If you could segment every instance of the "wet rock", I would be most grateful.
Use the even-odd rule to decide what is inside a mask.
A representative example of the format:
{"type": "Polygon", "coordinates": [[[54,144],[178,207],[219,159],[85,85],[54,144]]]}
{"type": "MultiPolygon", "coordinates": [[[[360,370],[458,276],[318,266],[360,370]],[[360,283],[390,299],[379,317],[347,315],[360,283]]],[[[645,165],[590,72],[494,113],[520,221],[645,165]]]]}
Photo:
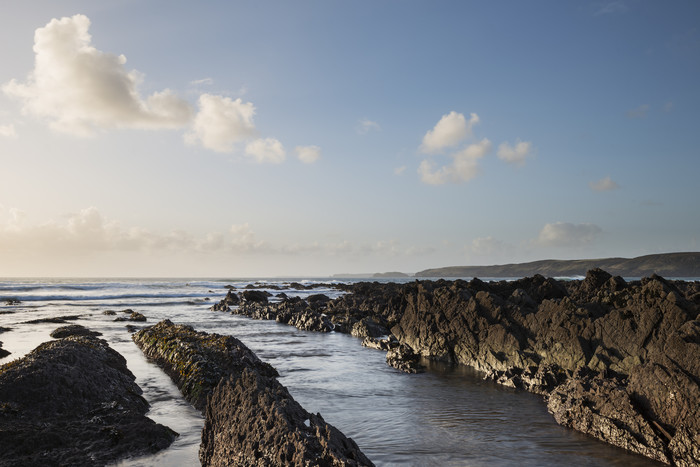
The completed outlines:
{"type": "Polygon", "coordinates": [[[311,308],[315,310],[319,310],[325,308],[325,305],[331,300],[328,296],[324,294],[314,294],[307,297],[306,301],[311,308]]]}
{"type": "Polygon", "coordinates": [[[113,310],[106,310],[101,313],[104,315],[111,316],[116,315],[116,312],[113,310]]]}
{"type": "Polygon", "coordinates": [[[320,414],[310,414],[300,406],[275,378],[263,375],[246,368],[238,377],[226,378],[217,386],[208,403],[200,450],[200,461],[203,466],[228,466],[232,465],[259,466],[368,466],[374,465],[361,451],[353,440],[344,436],[339,430],[324,421],[320,414]]]}
{"type": "Polygon", "coordinates": [[[10,306],[18,305],[21,304],[21,301],[17,299],[9,299],[5,300],[5,305],[10,306]]]}
{"type": "Polygon", "coordinates": [[[229,290],[225,298],[220,301],[211,307],[210,309],[214,311],[230,311],[230,306],[235,306],[240,303],[240,299],[237,293],[235,293],[233,289],[229,289],[229,290]]]}
{"type": "Polygon", "coordinates": [[[63,316],[46,318],[42,318],[28,321],[25,322],[25,324],[34,324],[44,323],[63,324],[69,321],[80,319],[82,315],[65,315],[63,316]]]}
{"type": "Polygon", "coordinates": [[[0,326],[0,333],[2,333],[7,332],[12,330],[12,328],[11,328],[0,326]]]}
{"type": "Polygon", "coordinates": [[[169,446],[177,434],[165,426],[157,424],[145,416],[149,406],[141,395],[141,389],[134,383],[135,377],[127,368],[124,358],[109,347],[105,341],[93,337],[75,336],[44,343],[22,358],[0,366],[0,465],[34,465],[53,466],[66,465],[99,466],[127,457],[150,454],[169,446]]]}
{"type": "Polygon", "coordinates": [[[173,380],[186,398],[196,408],[204,412],[207,399],[221,378],[240,374],[244,368],[251,368],[263,375],[276,376],[277,372],[268,364],[263,362],[241,342],[234,337],[195,331],[191,326],[175,325],[167,319],[155,325],[139,331],[131,337],[148,358],[156,362],[173,380]]]}
{"type": "Polygon", "coordinates": [[[587,369],[581,369],[571,378],[554,390],[549,397],[548,408],[558,423],[570,427],[614,445],[665,463],[671,462],[666,453],[666,443],[656,431],[654,425],[644,418],[636,408],[623,380],[612,378],[606,378],[587,369]]]}
{"type": "Polygon", "coordinates": [[[131,312],[129,317],[119,317],[113,320],[116,322],[132,321],[133,322],[143,322],[147,321],[147,319],[143,314],[129,310],[127,310],[131,312]]]}
{"type": "Polygon", "coordinates": [[[2,343],[0,340],[0,358],[3,358],[11,354],[12,353],[2,348],[2,343]]]}
{"type": "Polygon", "coordinates": [[[330,319],[325,314],[311,308],[306,301],[298,297],[288,298],[276,303],[242,302],[238,308],[231,312],[251,317],[252,319],[275,320],[280,323],[286,324],[297,327],[298,329],[319,332],[331,332],[334,327],[330,319]]]}
{"type": "Polygon", "coordinates": [[[268,303],[268,293],[258,290],[245,290],[242,294],[242,298],[245,302],[268,303]]]}
{"type": "Polygon", "coordinates": [[[354,337],[364,338],[369,337],[377,338],[389,334],[388,330],[383,326],[378,323],[372,318],[364,318],[354,324],[350,333],[354,337]]]}
{"type": "Polygon", "coordinates": [[[362,342],[362,346],[375,349],[387,351],[394,348],[398,347],[400,344],[396,338],[393,335],[388,337],[379,339],[374,337],[365,337],[362,342]]]}
{"type": "Polygon", "coordinates": [[[58,328],[51,332],[50,336],[54,338],[63,338],[73,336],[82,336],[95,337],[103,335],[99,332],[93,331],[81,325],[76,324],[72,325],[64,326],[58,328]]]}
{"type": "Polygon", "coordinates": [[[389,365],[402,371],[408,373],[418,373],[423,372],[425,368],[420,361],[420,355],[416,354],[409,346],[401,345],[396,347],[389,349],[386,356],[386,360],[389,365]]]}
{"type": "Polygon", "coordinates": [[[538,275],[518,280],[486,283],[477,279],[470,281],[419,281],[394,287],[364,282],[350,288],[350,293],[328,303],[324,312],[332,319],[338,331],[351,333],[362,320],[393,324],[389,329],[402,345],[388,354],[387,362],[403,368],[407,350],[424,358],[464,364],[486,373],[487,377],[502,384],[553,397],[559,404],[558,421],[654,459],[666,456],[668,463],[697,465],[696,454],[700,449],[700,397],[697,392],[700,381],[700,283],[672,281],[653,275],[640,281],[627,282],[600,269],[593,269],[580,281],[558,281],[538,275]],[[597,420],[598,427],[586,428],[576,420],[597,420]],[[622,420],[614,417],[615,406],[623,411],[622,420]],[[584,370],[600,376],[583,379],[584,370]],[[605,399],[612,396],[615,404],[606,406],[605,399]]]}

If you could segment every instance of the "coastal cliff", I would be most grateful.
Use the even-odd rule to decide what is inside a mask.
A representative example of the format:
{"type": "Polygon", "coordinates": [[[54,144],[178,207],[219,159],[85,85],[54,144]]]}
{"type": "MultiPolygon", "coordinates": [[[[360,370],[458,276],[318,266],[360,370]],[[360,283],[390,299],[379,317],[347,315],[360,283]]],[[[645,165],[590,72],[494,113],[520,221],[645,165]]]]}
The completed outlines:
{"type": "Polygon", "coordinates": [[[633,452],[676,466],[700,464],[700,320],[700,282],[669,281],[657,275],[629,283],[600,269],[593,269],[580,281],[559,281],[539,275],[514,281],[484,282],[477,279],[469,281],[417,281],[406,284],[359,283],[350,287],[348,295],[313,305],[301,299],[284,299],[273,304],[243,300],[232,312],[289,323],[315,331],[312,316],[330,323],[335,331],[362,337],[367,345],[388,350],[387,362],[407,372],[420,371],[420,357],[466,365],[484,372],[486,377],[502,384],[542,394],[557,422],[633,452]],[[290,309],[304,318],[289,319],[290,309]]]}

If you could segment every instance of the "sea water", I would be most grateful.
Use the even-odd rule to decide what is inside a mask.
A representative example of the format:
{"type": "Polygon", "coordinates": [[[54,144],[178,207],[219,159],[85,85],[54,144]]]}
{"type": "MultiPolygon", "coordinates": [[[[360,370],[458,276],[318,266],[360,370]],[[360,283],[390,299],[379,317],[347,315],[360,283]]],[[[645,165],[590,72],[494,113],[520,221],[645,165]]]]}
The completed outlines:
{"type": "Polygon", "coordinates": [[[313,333],[270,321],[260,321],[228,313],[210,311],[210,307],[225,296],[229,285],[240,290],[251,284],[279,294],[278,286],[288,295],[306,296],[320,292],[335,298],[342,292],[324,285],[333,281],[326,279],[296,281],[321,287],[310,290],[287,289],[291,280],[275,280],[35,279],[31,280],[0,280],[0,326],[11,329],[0,334],[4,349],[11,352],[0,364],[25,355],[42,342],[50,340],[50,332],[63,324],[26,322],[36,319],[78,315],[78,319],[69,321],[102,333],[105,340],[124,357],[151,407],[148,416],[181,434],[169,448],[152,456],[118,462],[122,466],[199,466],[198,453],[203,416],[184,400],[172,381],[158,367],[147,360],[133,342],[125,324],[146,326],[167,318],[176,323],[191,325],[197,330],[231,335],[241,340],[263,360],[274,366],[280,374],[279,380],[308,412],[320,413],[325,420],[356,441],[364,453],[378,466],[631,466],[661,465],[555,424],[542,397],[484,381],[479,373],[461,366],[430,364],[425,374],[406,374],[386,365],[384,352],[362,347],[359,339],[340,333],[313,333]],[[148,323],[114,322],[126,308],[146,315],[148,323]],[[21,304],[7,305],[6,300],[19,300],[21,304]],[[103,314],[108,310],[116,311],[116,315],[103,314]]]}

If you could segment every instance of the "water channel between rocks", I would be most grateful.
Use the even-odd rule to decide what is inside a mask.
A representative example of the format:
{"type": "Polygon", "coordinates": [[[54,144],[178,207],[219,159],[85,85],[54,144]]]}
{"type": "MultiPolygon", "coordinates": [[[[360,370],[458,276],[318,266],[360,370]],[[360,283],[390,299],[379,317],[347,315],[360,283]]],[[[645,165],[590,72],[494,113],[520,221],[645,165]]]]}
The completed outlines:
{"type": "MultiPolygon", "coordinates": [[[[44,341],[50,340],[49,333],[61,325],[50,323],[27,324],[26,321],[55,316],[80,315],[74,322],[101,332],[110,345],[124,356],[151,406],[149,416],[181,434],[169,449],[153,456],[119,462],[119,466],[199,466],[198,454],[203,417],[183,399],[174,384],[159,368],[148,362],[132,341],[124,322],[114,322],[115,316],[102,314],[106,310],[118,311],[129,308],[144,314],[148,323],[130,323],[138,326],[154,324],[166,317],[176,323],[191,324],[196,330],[233,335],[280,372],[280,380],[300,404],[310,412],[319,412],[325,419],[357,442],[363,452],[379,466],[549,466],[569,465],[612,466],[656,466],[661,465],[557,425],[540,396],[503,387],[481,379],[480,375],[467,368],[431,363],[426,373],[415,375],[404,374],[386,365],[384,352],[363,348],[359,339],[339,333],[322,334],[303,331],[270,321],[258,321],[222,312],[209,311],[209,307],[224,296],[228,284],[243,288],[248,282],[201,281],[197,282],[173,281],[7,281],[0,281],[0,325],[12,329],[0,335],[3,348],[13,353],[0,363],[22,356],[44,341]],[[6,298],[19,298],[21,305],[3,305],[6,298]]],[[[312,291],[285,290],[286,295],[320,293],[337,296],[334,289],[316,289],[312,291]]]]}

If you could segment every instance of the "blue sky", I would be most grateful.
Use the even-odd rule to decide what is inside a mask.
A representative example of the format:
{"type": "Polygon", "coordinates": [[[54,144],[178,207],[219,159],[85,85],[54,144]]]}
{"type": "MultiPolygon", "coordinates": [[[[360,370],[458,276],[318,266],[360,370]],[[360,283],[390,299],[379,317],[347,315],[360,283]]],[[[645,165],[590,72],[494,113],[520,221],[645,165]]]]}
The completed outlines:
{"type": "Polygon", "coordinates": [[[346,272],[405,271],[452,265],[500,264],[550,258],[589,258],[697,250],[700,237],[697,134],[700,130],[700,4],[691,1],[501,2],[336,1],[197,2],[149,1],[54,1],[4,2],[0,7],[0,168],[0,276],[249,276],[322,275],[346,272]]]}

